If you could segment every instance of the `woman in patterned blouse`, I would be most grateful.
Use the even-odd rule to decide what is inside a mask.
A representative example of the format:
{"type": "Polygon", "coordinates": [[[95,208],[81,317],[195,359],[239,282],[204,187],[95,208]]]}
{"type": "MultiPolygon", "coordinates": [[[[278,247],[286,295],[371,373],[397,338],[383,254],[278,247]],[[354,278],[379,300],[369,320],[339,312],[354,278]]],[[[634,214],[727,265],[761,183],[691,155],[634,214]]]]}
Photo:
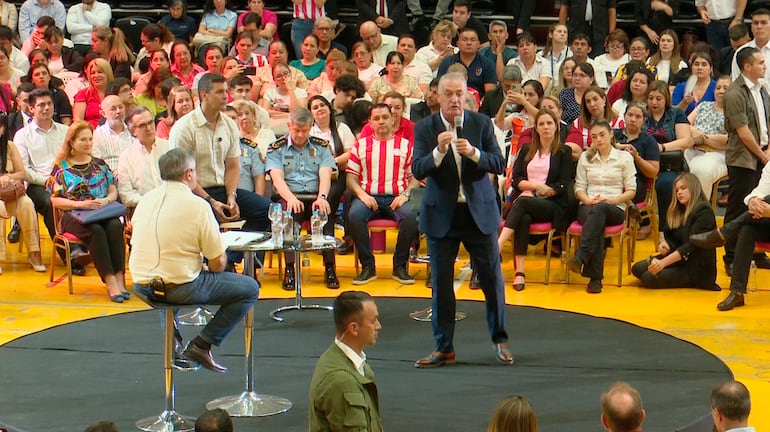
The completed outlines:
{"type": "Polygon", "coordinates": [[[386,56],[386,67],[384,75],[374,79],[368,91],[374,103],[381,102],[382,96],[391,91],[395,91],[401,94],[406,98],[424,99],[423,94],[419,87],[418,83],[415,79],[403,74],[404,68],[404,56],[400,52],[392,51],[386,56]]]}
{"type": "Polygon", "coordinates": [[[76,121],[70,127],[60,150],[56,157],[52,172],[47,182],[51,195],[52,204],[58,209],[63,210],[60,222],[61,230],[75,235],[85,243],[93,258],[95,266],[106,286],[110,299],[114,302],[121,303],[129,298],[130,294],[126,291],[124,274],[125,252],[122,221],[116,217],[84,225],[75,220],[69,210],[78,209],[97,209],[116,200],[118,194],[114,177],[106,163],[102,160],[91,156],[93,145],[93,129],[90,124],[84,121],[76,121]]]}

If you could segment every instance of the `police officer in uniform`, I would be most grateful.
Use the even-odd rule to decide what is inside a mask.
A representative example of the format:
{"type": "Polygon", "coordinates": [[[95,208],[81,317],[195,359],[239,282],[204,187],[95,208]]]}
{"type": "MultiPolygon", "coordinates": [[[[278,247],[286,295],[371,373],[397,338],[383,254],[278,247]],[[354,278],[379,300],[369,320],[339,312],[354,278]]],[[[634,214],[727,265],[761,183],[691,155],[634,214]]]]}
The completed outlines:
{"type": "MultiPolygon", "coordinates": [[[[332,170],[336,165],[327,140],[309,135],[314,120],[309,110],[301,107],[290,113],[288,122],[289,134],[271,144],[268,150],[266,168],[270,175],[274,190],[285,209],[292,212],[297,224],[309,219],[314,208],[329,215],[331,208],[327,199],[331,184],[332,170]]],[[[336,275],[334,249],[323,251],[323,257],[325,268],[325,280],[328,288],[337,289],[340,285],[336,275]]],[[[285,290],[293,290],[295,285],[294,253],[285,253],[286,268],[282,285],[285,290]]],[[[333,235],[334,225],[330,214],[329,221],[323,228],[324,235],[333,235]]]]}

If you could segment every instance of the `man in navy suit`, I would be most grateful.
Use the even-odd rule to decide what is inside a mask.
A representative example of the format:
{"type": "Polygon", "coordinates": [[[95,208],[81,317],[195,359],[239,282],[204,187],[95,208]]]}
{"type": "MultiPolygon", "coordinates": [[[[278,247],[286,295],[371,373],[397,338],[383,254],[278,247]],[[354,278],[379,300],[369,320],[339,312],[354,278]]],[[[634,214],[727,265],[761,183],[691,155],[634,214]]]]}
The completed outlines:
{"type": "Polygon", "coordinates": [[[420,120],[415,127],[412,173],[417,180],[427,179],[419,224],[420,231],[426,234],[432,268],[433,300],[432,324],[436,347],[431,354],[415,363],[416,368],[430,368],[456,363],[453,341],[455,321],[454,263],[461,241],[470,254],[479,277],[486,302],[487,320],[497,359],[501,364],[512,365],[514,360],[507,343],[508,337],[504,327],[505,297],[497,239],[500,217],[497,207],[497,195],[488,177],[489,173],[502,174],[504,167],[504,160],[495,138],[491,121],[487,116],[464,110],[467,91],[466,80],[460,73],[448,73],[441,77],[438,90],[439,112],[420,120]]]}

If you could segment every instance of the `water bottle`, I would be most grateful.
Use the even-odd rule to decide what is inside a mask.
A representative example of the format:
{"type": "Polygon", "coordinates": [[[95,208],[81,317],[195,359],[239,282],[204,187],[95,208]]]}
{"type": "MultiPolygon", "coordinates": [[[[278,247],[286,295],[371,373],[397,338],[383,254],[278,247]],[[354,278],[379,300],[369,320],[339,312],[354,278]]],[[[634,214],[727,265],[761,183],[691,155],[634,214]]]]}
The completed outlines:
{"type": "Polygon", "coordinates": [[[314,209],[311,218],[311,242],[314,244],[319,244],[323,242],[323,238],[321,220],[318,209],[314,209]]]}
{"type": "Polygon", "coordinates": [[[310,268],[310,260],[308,252],[304,252],[301,262],[301,270],[302,274],[301,279],[303,285],[309,284],[311,279],[310,268]]]}
{"type": "Polygon", "coordinates": [[[320,211],[319,214],[320,218],[321,230],[322,237],[323,235],[323,231],[325,227],[328,222],[328,215],[326,212],[320,211]]]}
{"type": "Polygon", "coordinates": [[[757,266],[755,260],[751,260],[750,272],[747,290],[748,293],[753,293],[757,292],[757,266]]]}
{"type": "Polygon", "coordinates": [[[271,206],[269,217],[271,224],[271,232],[273,241],[276,246],[283,246],[283,212],[280,204],[276,203],[271,206]]]}
{"type": "Polygon", "coordinates": [[[294,223],[291,211],[286,210],[284,214],[283,219],[283,239],[284,243],[294,243],[294,223]]]}

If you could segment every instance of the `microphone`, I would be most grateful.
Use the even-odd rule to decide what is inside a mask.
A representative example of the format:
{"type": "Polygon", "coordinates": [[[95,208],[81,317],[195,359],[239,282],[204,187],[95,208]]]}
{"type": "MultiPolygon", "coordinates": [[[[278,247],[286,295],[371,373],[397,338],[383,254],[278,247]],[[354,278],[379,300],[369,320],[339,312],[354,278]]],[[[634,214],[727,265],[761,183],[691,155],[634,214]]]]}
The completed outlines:
{"type": "Polygon", "coordinates": [[[458,139],[463,138],[463,116],[454,116],[454,121],[456,136],[458,139]]]}

